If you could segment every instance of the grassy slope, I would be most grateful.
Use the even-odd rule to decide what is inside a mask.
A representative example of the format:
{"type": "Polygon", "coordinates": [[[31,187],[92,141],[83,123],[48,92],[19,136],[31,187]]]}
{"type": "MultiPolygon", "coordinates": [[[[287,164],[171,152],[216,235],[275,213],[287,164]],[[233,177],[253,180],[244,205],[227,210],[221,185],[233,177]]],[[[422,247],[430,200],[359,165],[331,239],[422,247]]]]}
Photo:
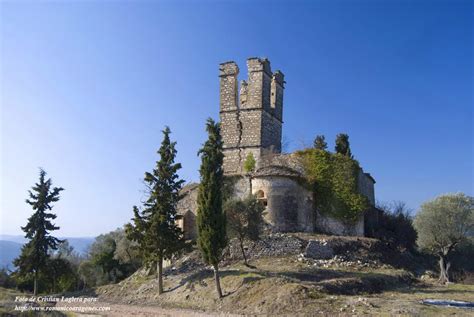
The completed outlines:
{"type": "MultiPolygon", "coordinates": [[[[314,239],[323,239],[332,240],[334,248],[341,254],[350,254],[353,262],[370,259],[381,264],[371,266],[357,265],[345,266],[332,261],[323,263],[317,261],[305,260],[298,256],[301,250],[296,250],[291,255],[254,258],[250,262],[257,268],[249,268],[234,260],[227,260],[227,264],[221,268],[222,286],[226,297],[221,300],[217,300],[212,271],[203,267],[196,251],[185,255],[176,263],[178,270],[165,276],[165,294],[159,296],[157,292],[157,280],[152,276],[146,276],[139,272],[118,284],[98,287],[83,296],[99,296],[99,305],[114,304],[118,310],[116,316],[126,315],[122,307],[131,307],[138,314],[144,314],[143,309],[152,310],[156,307],[184,308],[203,311],[214,311],[244,314],[283,315],[353,315],[468,315],[474,312],[462,309],[427,306],[420,303],[421,299],[447,299],[472,301],[474,297],[474,285],[459,285],[439,286],[432,282],[422,282],[415,279],[412,273],[395,267],[419,268],[419,258],[402,256],[395,251],[384,247],[375,240],[363,238],[330,237],[302,234],[296,235],[303,240],[314,239]]],[[[14,291],[0,289],[0,302],[5,303],[6,299],[16,296],[14,291]]]]}
{"type": "Polygon", "coordinates": [[[222,269],[222,286],[227,296],[221,301],[216,299],[212,272],[208,271],[170,276],[165,279],[165,286],[169,291],[159,297],[156,290],[156,280],[152,277],[134,277],[115,285],[102,286],[96,290],[101,300],[136,305],[158,305],[164,307],[174,307],[248,314],[286,315],[291,314],[310,315],[319,314],[396,314],[411,315],[426,314],[447,315],[452,314],[468,316],[469,311],[455,308],[432,307],[421,304],[420,300],[429,298],[440,299],[473,300],[474,296],[474,285],[450,285],[446,287],[412,281],[408,273],[402,270],[388,269],[367,269],[315,268],[299,262],[293,256],[284,258],[264,258],[253,261],[257,269],[250,269],[240,264],[233,264],[222,269]]]}

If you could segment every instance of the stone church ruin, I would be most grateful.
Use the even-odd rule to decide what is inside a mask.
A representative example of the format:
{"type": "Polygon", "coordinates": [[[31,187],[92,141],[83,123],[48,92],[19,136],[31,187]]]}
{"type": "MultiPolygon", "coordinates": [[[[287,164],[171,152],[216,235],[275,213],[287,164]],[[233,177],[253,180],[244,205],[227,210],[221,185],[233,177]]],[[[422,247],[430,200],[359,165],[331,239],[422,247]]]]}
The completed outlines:
{"type": "MultiPolygon", "coordinates": [[[[281,71],[272,72],[269,60],[260,58],[248,58],[247,63],[248,79],[238,82],[239,68],[235,62],[227,62],[220,64],[219,71],[220,93],[220,117],[224,156],[224,173],[227,181],[232,183],[232,195],[237,198],[243,198],[253,193],[266,206],[265,219],[271,229],[276,232],[319,232],[337,235],[364,236],[364,225],[374,213],[365,212],[354,223],[347,223],[318,211],[315,207],[315,197],[305,184],[305,169],[298,154],[282,154],[283,99],[285,86],[284,75],[281,71]],[[249,154],[255,158],[255,169],[251,172],[245,171],[244,163],[249,154]]],[[[188,184],[182,190],[183,197],[178,205],[179,223],[187,239],[195,239],[197,234],[196,223],[198,184],[188,184]]],[[[367,197],[372,210],[375,203],[374,187],[375,181],[369,174],[360,169],[357,176],[357,186],[359,193],[367,197]]]]}

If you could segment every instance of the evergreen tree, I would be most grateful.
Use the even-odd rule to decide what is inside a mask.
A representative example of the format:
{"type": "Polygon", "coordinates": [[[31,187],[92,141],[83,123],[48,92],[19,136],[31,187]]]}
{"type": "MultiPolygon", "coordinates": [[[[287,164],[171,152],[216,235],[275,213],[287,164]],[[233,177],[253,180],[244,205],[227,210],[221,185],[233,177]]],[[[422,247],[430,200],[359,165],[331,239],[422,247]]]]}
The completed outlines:
{"type": "Polygon", "coordinates": [[[49,250],[57,250],[58,244],[63,241],[51,236],[49,232],[60,229],[51,222],[57,217],[55,214],[47,212],[53,208],[52,203],[56,202],[60,199],[59,194],[64,188],[52,187],[52,183],[51,179],[45,180],[46,172],[40,168],[40,176],[39,183],[36,183],[29,192],[29,198],[25,202],[32,206],[34,212],[30,217],[26,226],[21,228],[26,233],[24,237],[30,240],[22,247],[20,256],[14,260],[14,264],[18,269],[19,275],[28,275],[32,274],[34,283],[33,290],[35,296],[38,292],[38,278],[41,271],[44,271],[49,259],[49,250]]]}
{"type": "Polygon", "coordinates": [[[327,150],[327,143],[325,140],[325,136],[323,135],[317,135],[313,143],[313,147],[316,149],[323,150],[327,150]]]}
{"type": "Polygon", "coordinates": [[[135,205],[133,223],[126,226],[126,231],[129,238],[134,241],[138,242],[146,263],[156,263],[157,267],[159,294],[163,294],[163,282],[162,278],[163,260],[168,259],[183,247],[184,242],[182,230],[177,225],[175,221],[177,204],[180,197],[179,192],[182,187],[184,181],[179,179],[177,172],[181,167],[181,163],[175,163],[175,158],[177,152],[175,148],[176,142],[171,142],[169,136],[170,130],[167,126],[163,132],[164,136],[161,146],[158,152],[160,159],[152,173],[146,172],[144,180],[149,190],[149,196],[144,204],[144,208],[140,211],[135,205]]]}
{"type": "Polygon", "coordinates": [[[351,152],[349,140],[349,136],[347,134],[341,133],[336,136],[336,142],[335,149],[336,153],[339,153],[343,155],[347,156],[351,158],[353,157],[351,152]]]}
{"type": "Polygon", "coordinates": [[[222,292],[220,284],[218,265],[221,259],[222,253],[227,244],[226,229],[226,217],[222,207],[223,169],[223,155],[222,148],[223,144],[220,133],[220,125],[211,119],[208,119],[206,129],[208,133],[208,138],[203,147],[198,153],[201,157],[202,162],[200,169],[200,182],[198,194],[197,227],[198,225],[198,244],[205,262],[213,266],[216,287],[219,298],[222,298],[222,292]]]}

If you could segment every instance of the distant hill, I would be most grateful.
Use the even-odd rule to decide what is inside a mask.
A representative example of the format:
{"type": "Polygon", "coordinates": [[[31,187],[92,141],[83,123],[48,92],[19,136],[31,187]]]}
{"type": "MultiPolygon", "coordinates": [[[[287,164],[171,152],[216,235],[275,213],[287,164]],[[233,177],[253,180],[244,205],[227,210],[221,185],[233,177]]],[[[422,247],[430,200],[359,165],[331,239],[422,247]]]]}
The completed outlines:
{"type": "Polygon", "coordinates": [[[13,270],[13,266],[12,262],[20,253],[20,249],[21,251],[22,244],[16,242],[0,240],[0,268],[6,267],[13,270]]]}
{"type": "MultiPolygon", "coordinates": [[[[9,268],[13,268],[12,262],[20,253],[22,245],[28,241],[23,236],[17,235],[10,235],[0,234],[0,268],[8,266],[9,268]]],[[[93,237],[60,237],[60,239],[64,239],[68,240],[70,245],[74,248],[75,251],[82,255],[86,253],[89,246],[94,242],[95,238],[93,237]]]]}
{"type": "Polygon", "coordinates": [[[82,255],[86,253],[90,245],[94,242],[95,238],[95,237],[62,237],[59,239],[64,239],[68,240],[70,245],[73,247],[75,251],[82,255]]]}
{"type": "Polygon", "coordinates": [[[28,240],[21,235],[14,235],[0,234],[0,240],[7,241],[15,242],[18,243],[23,244],[28,240]]]}

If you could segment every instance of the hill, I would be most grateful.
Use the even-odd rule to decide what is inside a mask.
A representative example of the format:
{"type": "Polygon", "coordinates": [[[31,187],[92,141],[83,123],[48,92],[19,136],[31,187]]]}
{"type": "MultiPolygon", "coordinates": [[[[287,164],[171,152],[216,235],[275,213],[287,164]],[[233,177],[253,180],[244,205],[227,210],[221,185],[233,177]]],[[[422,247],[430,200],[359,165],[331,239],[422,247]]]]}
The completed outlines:
{"type": "Polygon", "coordinates": [[[251,243],[246,246],[253,268],[242,265],[238,247],[234,241],[226,251],[221,269],[221,281],[225,296],[222,300],[217,300],[212,270],[201,262],[198,250],[184,254],[165,270],[165,293],[159,296],[157,292],[157,281],[154,275],[150,275],[143,269],[118,284],[101,286],[93,290],[93,294],[98,296],[100,305],[111,305],[112,311],[111,316],[135,314],[150,316],[165,309],[183,309],[227,316],[254,315],[272,316],[279,315],[299,315],[303,316],[324,315],[446,315],[454,313],[461,316],[468,316],[470,311],[453,308],[427,306],[420,302],[425,299],[442,299],[471,300],[474,289],[473,285],[462,285],[438,286],[432,280],[423,275],[426,267],[421,258],[415,254],[394,250],[378,240],[365,238],[341,237],[304,234],[275,234],[264,237],[260,243],[251,243]]]}
{"type": "MultiPolygon", "coordinates": [[[[63,295],[72,296],[94,297],[98,299],[90,302],[61,302],[50,304],[65,309],[69,306],[99,309],[105,307],[110,308],[105,316],[227,316],[285,316],[289,315],[306,316],[362,316],[397,315],[410,316],[443,315],[470,316],[473,310],[448,307],[429,306],[421,302],[426,299],[471,301],[474,290],[474,285],[451,284],[446,286],[437,285],[426,271],[429,266],[420,255],[394,249],[379,240],[366,238],[330,236],[297,233],[293,234],[268,234],[258,243],[248,243],[246,247],[251,267],[243,265],[239,248],[234,240],[225,251],[221,267],[221,281],[225,296],[222,300],[217,299],[212,270],[202,262],[198,251],[193,249],[173,261],[165,270],[165,293],[158,296],[156,276],[144,268],[117,284],[105,285],[89,290],[63,295]]],[[[2,297],[0,288],[0,307],[15,307],[15,296],[9,293],[2,297]]]]}
{"type": "Polygon", "coordinates": [[[7,268],[12,269],[13,267],[12,263],[13,259],[17,257],[20,253],[21,248],[22,244],[16,242],[0,240],[0,268],[6,267],[7,268]]]}
{"type": "MultiPolygon", "coordinates": [[[[0,268],[4,267],[13,268],[12,262],[20,253],[21,248],[23,244],[27,241],[23,236],[17,235],[0,235],[0,268]]],[[[82,255],[86,254],[88,247],[94,242],[95,238],[89,237],[63,237],[59,238],[68,240],[70,245],[74,248],[75,251],[82,255]]]]}

